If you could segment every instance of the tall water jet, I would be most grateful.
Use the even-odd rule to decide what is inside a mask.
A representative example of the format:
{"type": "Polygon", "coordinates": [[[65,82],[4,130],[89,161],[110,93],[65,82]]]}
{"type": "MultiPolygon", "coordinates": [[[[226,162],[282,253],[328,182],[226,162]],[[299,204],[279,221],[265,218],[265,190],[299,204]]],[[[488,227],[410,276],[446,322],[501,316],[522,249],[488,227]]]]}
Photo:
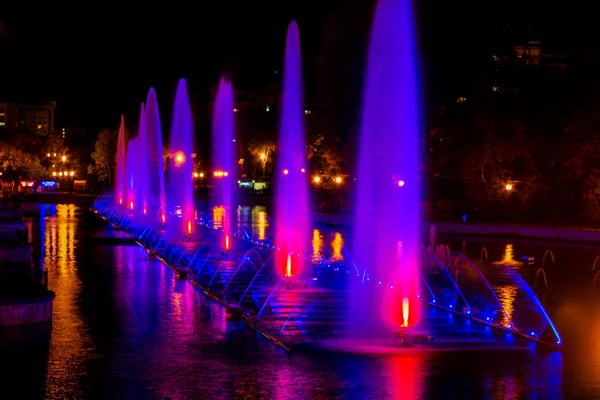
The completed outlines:
{"type": "Polygon", "coordinates": [[[355,228],[353,247],[356,265],[367,270],[368,279],[354,279],[357,286],[353,292],[349,315],[351,334],[371,336],[381,333],[390,336],[391,330],[418,323],[420,312],[418,296],[419,285],[420,201],[419,181],[419,117],[415,41],[413,29],[413,13],[410,0],[380,0],[377,6],[371,33],[364,95],[356,194],[355,228]]]}
{"type": "Polygon", "coordinates": [[[156,216],[165,222],[166,216],[165,172],[163,156],[163,142],[161,124],[155,90],[151,87],[146,100],[145,119],[145,131],[147,139],[146,145],[148,168],[149,185],[148,190],[150,197],[150,207],[153,213],[152,215],[156,216]]]}
{"type": "Polygon", "coordinates": [[[137,159],[138,155],[138,138],[127,140],[126,165],[126,204],[127,208],[133,211],[138,204],[139,197],[137,195],[136,186],[140,178],[137,172],[138,170],[137,164],[139,164],[137,159]]]}
{"type": "Polygon", "coordinates": [[[289,25],[287,32],[284,66],[284,75],[277,169],[275,173],[276,202],[275,223],[276,269],[281,276],[296,276],[301,273],[304,253],[307,249],[309,230],[309,214],[307,192],[306,151],[304,143],[302,87],[301,68],[301,54],[299,34],[296,22],[292,21],[289,25]]]}
{"type": "Polygon", "coordinates": [[[225,233],[223,245],[224,249],[228,250],[230,239],[229,237],[231,228],[230,222],[233,190],[234,174],[234,132],[233,109],[233,93],[231,83],[225,79],[221,79],[218,89],[213,112],[212,129],[212,170],[213,168],[211,191],[213,205],[223,208],[224,212],[222,224],[225,233]]]}
{"type": "Polygon", "coordinates": [[[125,200],[126,180],[126,144],[124,120],[124,116],[121,114],[120,127],[119,125],[117,146],[116,163],[115,186],[115,192],[116,200],[121,205],[123,205],[125,200]]]}
{"type": "Polygon", "coordinates": [[[134,163],[135,172],[135,176],[138,177],[137,182],[135,186],[139,205],[136,209],[136,215],[143,216],[147,214],[149,203],[149,185],[150,177],[147,173],[148,163],[148,142],[145,127],[145,106],[143,102],[140,107],[140,111],[137,135],[138,150],[136,155],[136,159],[134,163]]]}
{"type": "Polygon", "coordinates": [[[173,221],[169,225],[170,229],[175,229],[187,235],[191,234],[194,229],[193,178],[193,161],[192,157],[193,147],[193,129],[192,118],[185,79],[180,79],[176,92],[170,136],[169,149],[169,178],[168,182],[169,188],[167,197],[168,211],[175,213],[180,221],[173,221]]]}

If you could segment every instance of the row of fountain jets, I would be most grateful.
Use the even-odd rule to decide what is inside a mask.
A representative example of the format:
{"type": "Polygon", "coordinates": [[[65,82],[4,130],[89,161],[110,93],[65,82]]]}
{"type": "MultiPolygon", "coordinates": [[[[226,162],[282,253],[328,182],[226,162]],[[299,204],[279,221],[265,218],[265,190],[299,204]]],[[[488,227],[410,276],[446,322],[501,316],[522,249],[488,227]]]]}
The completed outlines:
{"type": "MultiPolygon", "coordinates": [[[[394,325],[416,323],[418,319],[420,213],[419,174],[419,135],[418,76],[411,0],[379,0],[374,14],[363,94],[363,108],[357,169],[357,184],[354,223],[353,258],[356,264],[369,269],[369,275],[396,285],[395,295],[384,299],[385,318],[394,325]]],[[[151,89],[141,107],[136,137],[127,137],[123,119],[119,130],[115,192],[119,202],[138,218],[151,219],[159,218],[170,231],[191,236],[197,228],[193,194],[194,131],[186,83],[183,78],[177,87],[167,155],[163,158],[163,137],[155,90],[151,89]]],[[[288,26],[284,62],[284,75],[277,161],[275,175],[275,266],[282,276],[302,276],[304,264],[301,257],[290,257],[306,252],[311,227],[306,173],[307,169],[303,121],[301,50],[298,26],[293,21],[288,26]]],[[[215,172],[211,184],[211,193],[214,205],[222,205],[226,211],[224,231],[229,232],[231,207],[238,204],[233,198],[235,178],[234,126],[232,85],[227,79],[221,79],[213,112],[212,127],[212,168],[215,172]]],[[[357,307],[357,312],[374,313],[364,307],[357,307]]]]}

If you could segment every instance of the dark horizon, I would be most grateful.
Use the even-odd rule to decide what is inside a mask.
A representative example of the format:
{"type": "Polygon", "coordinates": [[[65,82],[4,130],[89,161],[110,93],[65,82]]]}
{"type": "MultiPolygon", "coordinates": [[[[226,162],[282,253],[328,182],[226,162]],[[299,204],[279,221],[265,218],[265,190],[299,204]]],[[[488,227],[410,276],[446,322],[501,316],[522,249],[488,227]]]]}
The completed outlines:
{"type": "MultiPolygon", "coordinates": [[[[204,5],[201,14],[181,7],[138,10],[134,13],[107,7],[83,16],[57,9],[11,10],[1,16],[0,42],[5,53],[0,93],[15,101],[33,102],[41,100],[56,100],[58,121],[89,129],[94,134],[104,127],[117,128],[120,113],[136,112],[151,86],[156,89],[163,118],[168,116],[178,79],[186,78],[193,96],[209,101],[209,90],[223,74],[231,78],[235,88],[260,88],[281,78],[273,73],[281,69],[286,27],[293,18],[298,21],[302,46],[306,94],[313,99],[317,97],[318,58],[340,43],[355,53],[346,61],[361,69],[369,30],[373,0],[354,0],[350,2],[328,0],[318,3],[265,1],[257,5],[233,2],[204,5]]],[[[441,92],[453,91],[457,86],[464,85],[477,71],[485,54],[489,54],[504,41],[525,42],[530,39],[539,40],[553,53],[577,53],[581,63],[595,66],[600,58],[595,38],[598,28],[584,22],[593,15],[575,7],[555,9],[548,5],[528,4],[506,4],[500,9],[489,9],[475,2],[457,4],[453,1],[436,2],[428,1],[419,4],[417,24],[420,35],[422,86],[441,92]]],[[[362,81],[351,84],[362,88],[362,81]]]]}

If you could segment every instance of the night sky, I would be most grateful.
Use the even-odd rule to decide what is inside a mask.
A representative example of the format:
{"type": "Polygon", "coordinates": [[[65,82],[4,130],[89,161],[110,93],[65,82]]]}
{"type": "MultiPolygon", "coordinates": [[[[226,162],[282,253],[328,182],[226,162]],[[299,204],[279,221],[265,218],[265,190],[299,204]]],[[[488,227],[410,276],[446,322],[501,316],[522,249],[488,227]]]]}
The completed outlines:
{"type": "MultiPolygon", "coordinates": [[[[116,126],[120,113],[138,109],[150,86],[155,86],[161,104],[170,104],[178,77],[186,77],[198,96],[208,97],[210,85],[215,84],[221,72],[231,76],[236,87],[258,86],[273,79],[273,71],[280,69],[287,23],[294,18],[299,24],[305,60],[309,85],[320,46],[324,20],[330,12],[345,3],[371,3],[371,0],[266,1],[228,1],[183,3],[167,2],[156,6],[112,6],[105,3],[79,3],[74,7],[58,9],[53,2],[45,6],[23,5],[4,10],[0,16],[4,29],[0,29],[2,52],[0,94],[7,94],[10,99],[29,101],[42,99],[58,101],[58,119],[92,130],[116,126]]],[[[598,31],[589,10],[572,6],[568,8],[528,2],[526,6],[508,2],[498,3],[495,9],[473,1],[423,0],[419,7],[421,42],[429,68],[450,75],[460,72],[469,59],[489,49],[498,33],[507,28],[524,31],[533,25],[556,47],[569,47],[574,42],[587,49],[597,47],[598,31]]],[[[371,18],[365,14],[362,21],[348,21],[351,25],[371,18]]]]}

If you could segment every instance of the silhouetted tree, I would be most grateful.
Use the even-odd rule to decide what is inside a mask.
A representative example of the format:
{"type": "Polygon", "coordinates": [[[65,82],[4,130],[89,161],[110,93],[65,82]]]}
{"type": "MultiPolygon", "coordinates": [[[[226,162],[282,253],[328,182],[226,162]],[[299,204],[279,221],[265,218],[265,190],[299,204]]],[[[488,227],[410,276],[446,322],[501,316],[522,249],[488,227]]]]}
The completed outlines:
{"type": "Polygon", "coordinates": [[[99,181],[111,183],[116,160],[117,140],[117,136],[115,132],[111,130],[105,129],[100,132],[97,138],[92,156],[94,163],[94,171],[99,181]]]}

